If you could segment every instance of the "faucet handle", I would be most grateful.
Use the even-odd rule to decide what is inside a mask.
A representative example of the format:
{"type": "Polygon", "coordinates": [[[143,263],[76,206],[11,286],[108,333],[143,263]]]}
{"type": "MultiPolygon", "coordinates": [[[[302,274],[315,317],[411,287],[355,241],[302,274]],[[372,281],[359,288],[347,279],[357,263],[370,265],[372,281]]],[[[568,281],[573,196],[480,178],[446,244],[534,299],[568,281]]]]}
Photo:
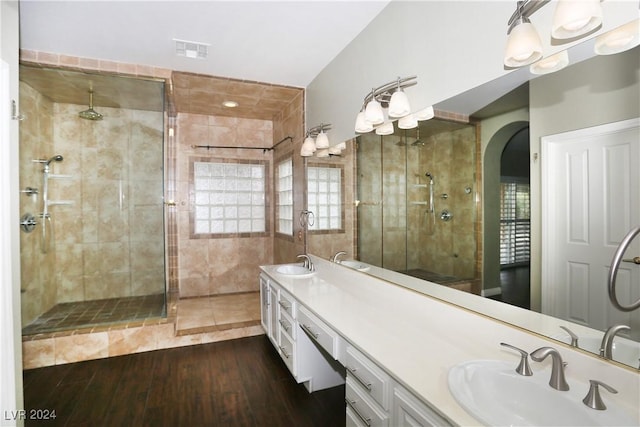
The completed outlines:
{"type": "Polygon", "coordinates": [[[574,333],[567,327],[563,326],[560,326],[560,328],[567,332],[571,339],[571,344],[569,344],[573,347],[579,348],[578,341],[578,336],[574,333]]]}
{"type": "Polygon", "coordinates": [[[590,388],[587,394],[583,400],[584,404],[589,407],[596,410],[605,410],[606,407],[600,395],[599,386],[601,386],[611,393],[615,394],[618,393],[615,389],[608,385],[600,381],[596,380],[590,379],[590,388]]]}
{"type": "Polygon", "coordinates": [[[528,360],[528,353],[525,351],[509,344],[502,342],[501,341],[500,345],[517,351],[521,354],[521,359],[519,364],[515,370],[519,374],[525,376],[533,376],[528,360]]]}

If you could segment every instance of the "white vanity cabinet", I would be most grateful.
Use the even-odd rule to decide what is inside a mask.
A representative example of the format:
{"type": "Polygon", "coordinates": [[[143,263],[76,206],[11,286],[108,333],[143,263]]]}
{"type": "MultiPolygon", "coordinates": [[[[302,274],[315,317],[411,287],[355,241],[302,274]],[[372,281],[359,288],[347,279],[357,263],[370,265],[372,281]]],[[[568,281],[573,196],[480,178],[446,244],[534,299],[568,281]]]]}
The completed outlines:
{"type": "MultiPolygon", "coordinates": [[[[289,370],[298,383],[303,383],[309,392],[344,384],[344,369],[333,357],[314,344],[309,336],[300,328],[298,319],[300,304],[274,281],[265,276],[260,276],[262,326],[289,370]]],[[[316,324],[310,328],[319,331],[316,324]]],[[[304,322],[309,325],[308,319],[304,322]]],[[[325,328],[322,332],[327,333],[325,328]]]]}
{"type": "Polygon", "coordinates": [[[346,422],[347,426],[445,426],[451,424],[397,382],[382,369],[360,352],[350,345],[346,350],[346,367],[347,373],[345,401],[347,405],[346,422]]]}

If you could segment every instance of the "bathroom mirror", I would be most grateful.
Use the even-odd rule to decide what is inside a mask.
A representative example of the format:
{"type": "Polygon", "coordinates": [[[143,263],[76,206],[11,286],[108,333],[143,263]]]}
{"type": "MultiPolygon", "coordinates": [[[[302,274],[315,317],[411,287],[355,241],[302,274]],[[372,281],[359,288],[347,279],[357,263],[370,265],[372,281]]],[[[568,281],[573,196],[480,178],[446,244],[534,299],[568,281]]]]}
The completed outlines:
{"type": "MultiPolygon", "coordinates": [[[[386,280],[415,289],[430,295],[563,342],[566,336],[558,325],[566,325],[592,338],[603,336],[601,331],[562,319],[545,321],[548,316],[536,314],[541,310],[540,282],[544,272],[540,254],[543,243],[541,236],[542,199],[539,167],[540,145],[539,139],[543,136],[624,120],[640,116],[637,98],[638,89],[640,48],[615,55],[588,57],[593,56],[593,40],[588,40],[570,49],[569,54],[572,65],[554,74],[534,76],[525,69],[516,70],[502,78],[436,105],[435,109],[474,116],[477,111],[477,117],[487,124],[482,126],[483,132],[493,128],[493,133],[516,122],[521,130],[531,124],[531,146],[528,155],[532,166],[531,187],[531,275],[527,274],[526,280],[531,280],[531,311],[442,286],[437,287],[429,286],[416,278],[397,273],[398,266],[390,265],[388,269],[375,267],[363,274],[373,274],[386,280]],[[557,106],[570,97],[575,102],[575,94],[584,91],[597,97],[611,95],[636,96],[630,111],[621,111],[620,105],[594,105],[580,119],[555,117],[557,123],[580,123],[575,128],[563,129],[560,124],[554,132],[554,126],[540,127],[533,122],[541,118],[540,109],[548,107],[557,113],[557,106]],[[547,96],[536,96],[535,117],[529,106],[528,94],[540,95],[543,91],[547,96]],[[495,102],[477,102],[478,93],[495,102]],[[505,116],[502,123],[490,122],[501,116],[505,116]],[[522,85],[530,79],[530,88],[522,85]],[[487,95],[493,89],[503,91],[487,95]],[[510,102],[509,106],[501,105],[501,101],[510,102]],[[588,80],[595,76],[597,80],[588,80]]],[[[481,244],[474,262],[480,264],[482,273],[474,278],[483,280],[480,286],[484,291],[495,287],[496,274],[500,274],[500,262],[494,246],[497,238],[495,229],[487,228],[487,216],[495,206],[488,206],[485,184],[481,179],[470,186],[473,194],[485,203],[478,205],[479,209],[466,214],[480,216],[482,225],[477,235],[481,244]]],[[[308,252],[327,258],[337,250],[348,250],[352,248],[331,248],[311,234],[308,239],[308,252]]],[[[486,169],[485,158],[491,134],[481,144],[477,173],[483,180],[486,169]]],[[[637,312],[627,319],[634,333],[624,337],[634,339],[637,345],[640,322],[637,312]]],[[[366,206],[359,206],[357,214],[353,216],[356,230],[353,239],[356,245],[363,243],[357,236],[361,236],[363,224],[359,223],[360,211],[366,206]]],[[[415,182],[420,186],[430,183],[425,175],[415,182]]],[[[410,143],[418,139],[414,129],[409,131],[410,143]]],[[[609,304],[603,291],[601,304],[609,304]]],[[[638,368],[637,361],[624,363],[638,368]]],[[[453,212],[453,224],[459,213],[453,212]]],[[[583,105],[591,105],[588,98],[583,105]]],[[[430,241],[423,241],[422,245],[429,245],[430,241]]],[[[574,115],[577,111],[565,111],[574,115]]],[[[609,260],[602,260],[608,266],[609,260]]],[[[468,187],[463,184],[461,191],[468,187]]],[[[357,249],[362,254],[362,246],[357,249]]]]}

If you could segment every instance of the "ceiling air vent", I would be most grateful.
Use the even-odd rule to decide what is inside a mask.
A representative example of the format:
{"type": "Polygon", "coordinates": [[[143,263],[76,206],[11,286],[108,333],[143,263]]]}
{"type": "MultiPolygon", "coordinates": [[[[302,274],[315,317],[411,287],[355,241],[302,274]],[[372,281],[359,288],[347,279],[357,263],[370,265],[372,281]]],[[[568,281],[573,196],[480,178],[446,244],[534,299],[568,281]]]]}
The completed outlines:
{"type": "Polygon", "coordinates": [[[176,39],[172,39],[176,42],[176,53],[178,56],[182,56],[190,58],[201,59],[207,58],[209,44],[190,41],[176,39]]]}

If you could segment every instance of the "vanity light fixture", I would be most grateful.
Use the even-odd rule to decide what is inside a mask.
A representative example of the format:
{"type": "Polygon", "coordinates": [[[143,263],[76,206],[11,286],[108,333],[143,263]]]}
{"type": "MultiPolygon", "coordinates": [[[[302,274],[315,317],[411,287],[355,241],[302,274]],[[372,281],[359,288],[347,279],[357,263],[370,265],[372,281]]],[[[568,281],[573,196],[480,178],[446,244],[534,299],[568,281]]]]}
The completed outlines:
{"type": "Polygon", "coordinates": [[[320,151],[329,149],[330,145],[328,137],[325,131],[331,130],[331,124],[326,124],[322,123],[319,125],[311,128],[307,130],[306,137],[302,145],[300,155],[303,157],[309,157],[314,155],[314,153],[319,157],[324,157],[324,153],[321,155],[320,151]]]}
{"type": "Polygon", "coordinates": [[[530,72],[533,74],[539,75],[552,73],[564,68],[569,64],[568,52],[564,50],[557,53],[546,58],[544,58],[530,65],[530,72]]]}
{"type": "Polygon", "coordinates": [[[414,115],[410,114],[403,117],[398,120],[398,128],[401,129],[412,129],[417,127],[418,125],[418,121],[414,115]]]}
{"type": "Polygon", "coordinates": [[[392,121],[388,121],[379,126],[376,128],[375,133],[378,135],[390,135],[394,133],[394,126],[392,121]]]}
{"type": "Polygon", "coordinates": [[[637,19],[622,26],[596,37],[594,49],[595,53],[599,55],[607,55],[619,53],[633,48],[640,45],[640,19],[637,19]]]}
{"type": "Polygon", "coordinates": [[[551,35],[556,39],[568,39],[583,36],[601,26],[602,22],[602,13],[601,0],[558,0],[553,19],[551,35]]]}
{"type": "Polygon", "coordinates": [[[508,67],[513,68],[525,66],[537,61],[542,57],[542,42],[535,28],[531,23],[524,10],[526,3],[525,1],[518,1],[516,11],[509,21],[507,44],[505,49],[504,64],[508,67]]]}
{"type": "MultiPolygon", "coordinates": [[[[358,133],[366,133],[372,131],[376,125],[383,124],[385,120],[384,109],[388,109],[388,118],[400,118],[408,115],[411,111],[410,103],[404,89],[417,84],[416,76],[402,78],[398,77],[396,80],[392,81],[373,89],[364,99],[361,109],[356,118],[355,131],[358,133]]],[[[383,125],[383,132],[388,130],[388,125],[383,125]]]]}
{"type": "MultiPolygon", "coordinates": [[[[516,10],[509,19],[507,32],[508,36],[504,59],[504,65],[510,68],[516,68],[531,64],[543,58],[543,50],[541,40],[529,17],[551,0],[522,0],[517,2],[516,10]]],[[[557,5],[554,12],[551,30],[551,38],[558,40],[573,41],[594,31],[602,25],[602,8],[600,4],[602,0],[557,0],[557,5]]],[[[555,61],[549,57],[550,62],[535,68],[537,70],[553,71],[549,64],[555,61]]],[[[553,66],[559,66],[564,63],[560,61],[553,66]]]]}
{"type": "Polygon", "coordinates": [[[429,106],[429,107],[423,109],[418,111],[419,112],[414,113],[415,118],[419,121],[429,120],[435,117],[435,112],[433,106],[429,106]]]}

